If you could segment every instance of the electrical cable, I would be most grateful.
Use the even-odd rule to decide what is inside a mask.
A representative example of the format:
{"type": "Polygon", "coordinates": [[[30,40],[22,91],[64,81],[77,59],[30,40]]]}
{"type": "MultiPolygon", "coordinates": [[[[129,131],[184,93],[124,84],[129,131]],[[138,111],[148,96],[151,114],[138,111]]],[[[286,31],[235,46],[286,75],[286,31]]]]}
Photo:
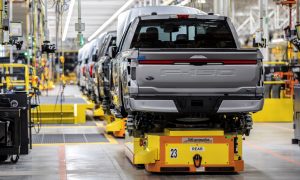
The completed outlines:
{"type": "Polygon", "coordinates": [[[39,94],[40,93],[38,88],[34,88],[33,98],[33,102],[36,106],[36,114],[37,124],[35,122],[33,125],[34,131],[35,129],[36,134],[39,134],[42,127],[41,114],[41,107],[38,105],[40,105],[40,101],[39,94]],[[37,129],[36,127],[37,126],[37,129]]]}
{"type": "Polygon", "coordinates": [[[56,98],[53,112],[52,117],[52,119],[54,119],[56,108],[58,102],[59,94],[61,93],[59,93],[61,89],[61,86],[59,86],[59,88],[56,98]]]}

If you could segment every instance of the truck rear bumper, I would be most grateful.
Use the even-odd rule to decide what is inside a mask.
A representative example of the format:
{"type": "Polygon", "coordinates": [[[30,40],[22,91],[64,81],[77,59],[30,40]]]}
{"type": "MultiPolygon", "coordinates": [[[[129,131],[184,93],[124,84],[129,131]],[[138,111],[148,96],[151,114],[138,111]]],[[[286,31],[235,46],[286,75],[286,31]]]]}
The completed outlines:
{"type": "Polygon", "coordinates": [[[226,113],[243,112],[256,112],[262,109],[263,108],[264,100],[262,99],[258,100],[223,100],[217,112],[220,113],[226,113]]]}
{"type": "Polygon", "coordinates": [[[185,113],[190,112],[213,113],[233,113],[252,112],[256,112],[262,109],[264,102],[263,98],[259,99],[223,99],[218,98],[214,99],[213,97],[210,101],[205,99],[204,101],[197,99],[195,104],[192,100],[188,101],[184,101],[182,104],[182,99],[178,100],[170,99],[150,100],[152,99],[141,99],[129,98],[128,108],[132,111],[147,112],[170,113],[177,113],[181,112],[185,113]],[[196,104],[200,101],[200,105],[196,104]]]}

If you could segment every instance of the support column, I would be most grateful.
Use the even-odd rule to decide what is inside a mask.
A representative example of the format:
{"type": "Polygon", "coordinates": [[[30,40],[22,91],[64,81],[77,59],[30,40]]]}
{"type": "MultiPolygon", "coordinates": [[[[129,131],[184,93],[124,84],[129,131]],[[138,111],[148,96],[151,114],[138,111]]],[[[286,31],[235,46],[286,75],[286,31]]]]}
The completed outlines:
{"type": "MultiPolygon", "coordinates": [[[[78,23],[81,28],[81,1],[81,0],[78,0],[78,23]]],[[[81,29],[80,27],[78,32],[79,36],[82,32],[81,33],[81,29]]]]}
{"type": "Polygon", "coordinates": [[[161,0],[156,0],[156,6],[160,6],[161,0]]]}
{"type": "Polygon", "coordinates": [[[137,3],[138,3],[138,7],[143,7],[143,1],[142,0],[138,0],[137,3]]]}
{"type": "Polygon", "coordinates": [[[268,13],[268,0],[259,0],[260,18],[260,29],[261,37],[265,39],[266,39],[266,47],[264,48],[260,48],[261,51],[264,57],[263,61],[267,61],[269,60],[269,56],[268,41],[269,37],[268,20],[269,22],[268,13]]]}
{"type": "Polygon", "coordinates": [[[235,0],[231,0],[231,19],[234,24],[235,22],[235,0]]]}
{"type": "Polygon", "coordinates": [[[159,5],[159,0],[149,0],[150,5],[149,3],[150,6],[155,6],[159,5]]]}
{"type": "Polygon", "coordinates": [[[214,0],[214,5],[213,3],[214,9],[214,14],[219,14],[219,2],[218,4],[219,0],[214,0]]]}
{"type": "Polygon", "coordinates": [[[230,2],[230,0],[223,0],[223,5],[222,9],[223,13],[222,15],[227,16],[229,16],[230,2]]]}
{"type": "Polygon", "coordinates": [[[297,15],[296,19],[296,23],[297,25],[300,24],[300,14],[299,10],[300,6],[300,0],[297,0],[296,5],[296,17],[297,15]]]}
{"type": "MultiPolygon", "coordinates": [[[[224,15],[224,0],[220,0],[218,1],[219,5],[219,13],[220,15],[224,15]]],[[[226,1],[227,0],[225,0],[225,1],[226,1]]]]}
{"type": "Polygon", "coordinates": [[[45,20],[45,41],[48,41],[49,40],[49,36],[48,23],[48,0],[45,0],[44,3],[45,9],[44,7],[45,11],[44,9],[45,13],[45,18],[44,16],[45,20]]]}
{"type": "MultiPolygon", "coordinates": [[[[10,23],[14,22],[13,21],[13,0],[10,0],[9,3],[9,23],[10,23]]],[[[10,49],[10,63],[13,63],[14,59],[13,58],[13,44],[11,44],[10,49]]],[[[11,23],[9,26],[9,29],[11,33],[11,23]]]]}

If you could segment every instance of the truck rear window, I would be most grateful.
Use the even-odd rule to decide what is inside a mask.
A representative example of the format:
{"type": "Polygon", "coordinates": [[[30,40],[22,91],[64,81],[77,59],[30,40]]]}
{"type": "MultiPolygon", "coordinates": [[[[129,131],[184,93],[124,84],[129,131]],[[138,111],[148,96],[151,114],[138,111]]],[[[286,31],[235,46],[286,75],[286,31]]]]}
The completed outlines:
{"type": "Polygon", "coordinates": [[[231,31],[226,21],[222,20],[212,20],[190,19],[163,19],[158,20],[144,20],[140,21],[135,33],[133,40],[131,44],[131,48],[236,48],[236,44],[231,31]]]}

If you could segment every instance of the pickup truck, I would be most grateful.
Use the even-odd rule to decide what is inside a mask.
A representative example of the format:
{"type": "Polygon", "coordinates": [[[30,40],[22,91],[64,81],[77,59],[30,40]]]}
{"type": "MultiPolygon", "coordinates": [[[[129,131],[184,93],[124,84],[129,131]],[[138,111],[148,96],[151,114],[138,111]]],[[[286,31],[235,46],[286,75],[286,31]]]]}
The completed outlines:
{"type": "Polygon", "coordinates": [[[78,53],[78,62],[79,60],[77,72],[78,74],[77,76],[79,80],[79,85],[80,89],[84,94],[86,91],[86,79],[85,74],[86,70],[86,65],[88,61],[88,56],[87,52],[89,44],[87,44],[81,48],[78,53]]]}
{"type": "Polygon", "coordinates": [[[95,63],[94,68],[94,79],[95,83],[94,90],[96,97],[96,103],[100,105],[101,104],[103,105],[104,110],[109,110],[109,104],[107,104],[107,100],[109,99],[110,95],[109,91],[110,87],[110,72],[111,66],[110,68],[111,60],[110,56],[109,58],[108,51],[110,46],[114,46],[116,43],[116,33],[115,31],[111,31],[106,33],[103,39],[103,42],[100,49],[99,48],[98,57],[98,61],[95,63]]]}
{"type": "Polygon", "coordinates": [[[112,67],[112,73],[113,83],[111,91],[114,110],[124,117],[128,115],[127,126],[129,130],[139,129],[145,132],[151,130],[158,124],[162,127],[183,127],[187,126],[209,128],[222,128],[226,131],[234,131],[238,130],[247,135],[249,134],[252,124],[250,113],[259,111],[263,108],[264,98],[262,56],[258,49],[241,49],[237,34],[229,18],[210,14],[160,14],[156,12],[149,15],[138,16],[131,21],[124,32],[116,52],[114,47],[111,48],[111,56],[115,57],[112,67]]]}

